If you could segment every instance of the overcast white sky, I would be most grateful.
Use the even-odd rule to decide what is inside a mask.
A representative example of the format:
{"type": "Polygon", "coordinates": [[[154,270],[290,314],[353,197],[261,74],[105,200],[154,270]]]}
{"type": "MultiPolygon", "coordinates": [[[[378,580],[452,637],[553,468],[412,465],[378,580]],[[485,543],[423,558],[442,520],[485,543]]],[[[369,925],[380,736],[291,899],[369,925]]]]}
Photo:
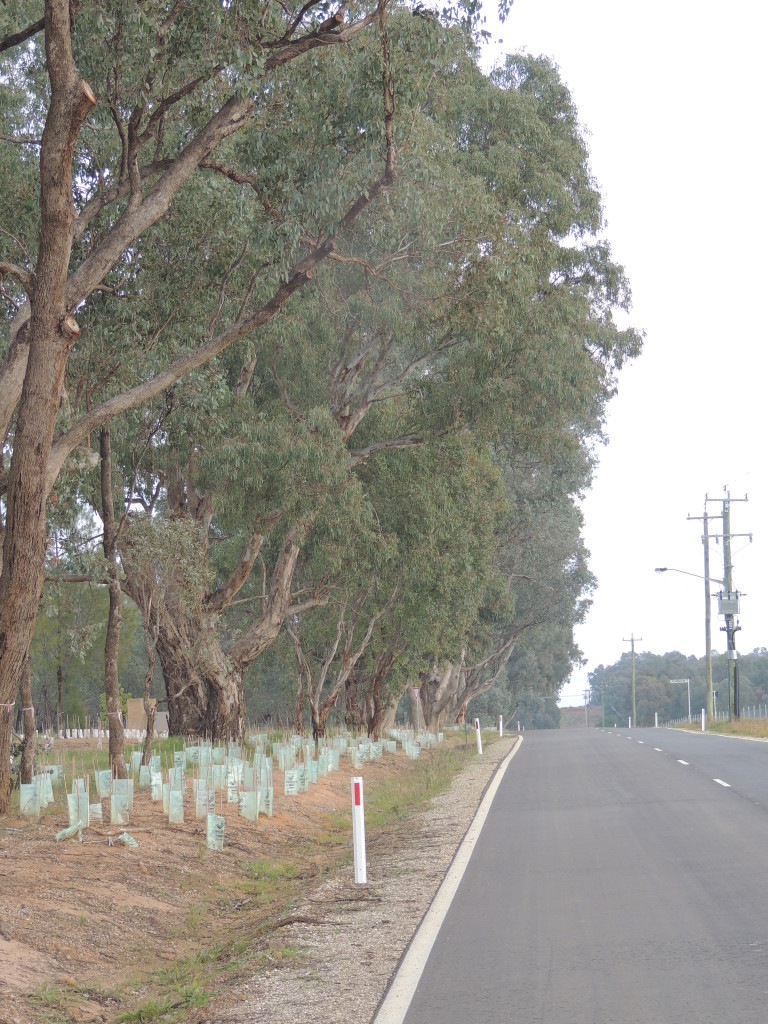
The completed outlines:
{"type": "MultiPolygon", "coordinates": [[[[586,539],[599,585],[588,620],[576,635],[588,663],[564,688],[561,703],[574,703],[584,690],[587,670],[616,661],[630,646],[623,640],[635,634],[637,651],[704,653],[704,583],[679,573],[654,574],[657,565],[703,574],[702,526],[685,518],[702,515],[705,495],[720,499],[726,485],[734,498],[749,494],[749,503],[732,503],[732,532],[754,534],[732,541],[735,586],[744,593],[737,646],[742,652],[767,645],[768,501],[764,452],[768,389],[766,381],[764,251],[768,237],[765,162],[765,50],[768,8],[757,0],[726,5],[703,0],[650,0],[632,5],[612,0],[516,0],[506,24],[495,32],[505,53],[522,49],[554,58],[572,94],[589,139],[591,167],[604,199],[608,238],[617,261],[625,266],[633,291],[632,323],[646,332],[645,351],[623,374],[607,420],[610,440],[585,506],[586,539]]],[[[722,578],[722,545],[711,544],[711,576],[722,578]]],[[[723,650],[727,645],[713,604],[713,648],[723,650]]]]}

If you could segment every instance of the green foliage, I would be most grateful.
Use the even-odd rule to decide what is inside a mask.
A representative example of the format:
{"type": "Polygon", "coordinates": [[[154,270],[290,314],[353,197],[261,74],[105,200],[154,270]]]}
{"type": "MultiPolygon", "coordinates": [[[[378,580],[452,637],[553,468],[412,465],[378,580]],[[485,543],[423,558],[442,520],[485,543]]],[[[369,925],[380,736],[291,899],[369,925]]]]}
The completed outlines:
{"type": "MultiPolygon", "coordinates": [[[[656,712],[661,722],[684,717],[688,715],[688,687],[680,685],[670,685],[670,679],[690,678],[692,714],[697,715],[706,704],[706,665],[704,657],[686,656],[677,651],[659,655],[648,652],[637,652],[635,662],[635,682],[638,725],[653,726],[656,712]]],[[[631,715],[631,653],[625,652],[619,661],[609,666],[600,665],[589,674],[592,704],[600,706],[604,699],[606,725],[625,724],[631,715]]],[[[740,680],[740,698],[742,706],[768,703],[768,651],[762,648],[739,656],[740,680]]],[[[719,711],[728,711],[728,654],[714,651],[712,658],[713,687],[720,692],[717,705],[719,711]]]]}
{"type": "MultiPolygon", "coordinates": [[[[478,68],[479,3],[463,0],[436,15],[401,3],[349,45],[323,46],[294,61],[273,61],[277,40],[300,11],[299,35],[323,21],[331,5],[194,3],[181,5],[171,18],[164,2],[81,4],[73,28],[74,59],[100,100],[81,133],[75,152],[76,210],[81,217],[71,267],[84,266],[127,215],[128,164],[134,157],[145,170],[142,194],[225,103],[242,103],[238,131],[227,133],[162,215],[124,248],[77,310],[82,333],[70,357],[58,426],[63,432],[96,404],[152,382],[170,363],[218,339],[238,338],[154,397],[124,411],[113,429],[115,510],[130,517],[119,546],[135,599],[195,625],[222,657],[268,607],[265,593],[289,536],[302,550],[292,589],[329,602],[306,613],[300,623],[317,661],[333,640],[339,608],[360,603],[360,627],[381,615],[358,672],[369,680],[383,657],[391,662],[384,698],[395,699],[415,674],[442,658],[483,662],[514,638],[517,647],[500,681],[504,708],[530,687],[550,698],[579,656],[571,630],[585,613],[591,586],[576,500],[589,483],[594,449],[620,366],[640,350],[638,333],[618,328],[613,315],[629,308],[629,287],[601,236],[602,212],[576,110],[551,61],[512,55],[489,76],[478,68]],[[324,242],[329,255],[272,315],[272,305],[296,263],[324,242]],[[223,616],[209,610],[244,554],[259,551],[223,616]],[[393,134],[397,177],[380,189],[389,129],[393,134]],[[396,113],[390,122],[383,82],[394,83],[396,113]]],[[[0,104],[6,134],[40,134],[48,92],[43,48],[30,43],[2,64],[9,86],[0,104]]],[[[0,168],[9,184],[0,200],[0,224],[22,221],[15,237],[31,266],[37,242],[35,147],[0,143],[0,168]]],[[[51,521],[74,536],[98,482],[84,459],[64,474],[50,503],[51,521]]],[[[259,714],[259,687],[271,689],[261,708],[289,714],[290,649],[280,648],[249,671],[249,708],[259,714]]],[[[73,646],[84,660],[97,641],[96,608],[73,646]]],[[[0,32],[22,23],[26,4],[4,5],[0,32]]],[[[87,544],[76,556],[94,577],[104,568],[87,544]]]]}
{"type": "MultiPolygon", "coordinates": [[[[100,716],[100,720],[102,727],[106,727],[108,723],[107,707],[105,694],[101,693],[99,697],[100,716]]],[[[122,684],[119,688],[119,695],[120,709],[123,717],[127,716],[129,692],[123,689],[122,684]]]]}

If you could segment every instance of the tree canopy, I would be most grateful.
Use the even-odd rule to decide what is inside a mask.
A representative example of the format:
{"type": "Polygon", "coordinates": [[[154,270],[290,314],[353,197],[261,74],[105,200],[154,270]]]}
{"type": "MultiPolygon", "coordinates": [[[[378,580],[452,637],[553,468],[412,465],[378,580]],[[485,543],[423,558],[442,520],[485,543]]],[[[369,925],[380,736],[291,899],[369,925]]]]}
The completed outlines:
{"type": "Polygon", "coordinates": [[[594,449],[621,364],[639,352],[639,335],[614,319],[630,303],[627,283],[602,237],[601,209],[576,111],[551,62],[518,54],[487,76],[478,68],[477,5],[462,4],[438,14],[385,0],[349,5],[272,3],[48,3],[40,26],[32,2],[0,8],[1,167],[8,185],[0,199],[0,272],[5,311],[0,387],[3,560],[0,578],[0,702],[11,702],[36,619],[47,556],[46,506],[74,519],[88,507],[103,523],[111,614],[119,604],[118,584],[138,605],[158,647],[173,730],[241,735],[245,719],[244,672],[277,641],[295,651],[298,681],[323,677],[374,732],[409,680],[442,664],[460,665],[454,714],[497,679],[522,634],[547,636],[561,675],[590,586],[575,500],[589,483],[594,449]]]}

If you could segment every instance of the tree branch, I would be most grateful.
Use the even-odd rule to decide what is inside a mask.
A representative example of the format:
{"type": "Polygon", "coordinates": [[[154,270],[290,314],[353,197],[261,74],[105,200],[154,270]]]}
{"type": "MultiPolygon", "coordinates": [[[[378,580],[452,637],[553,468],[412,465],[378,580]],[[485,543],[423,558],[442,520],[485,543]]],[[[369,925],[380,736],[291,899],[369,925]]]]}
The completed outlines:
{"type": "Polygon", "coordinates": [[[385,441],[373,443],[365,448],[350,451],[353,466],[359,465],[363,462],[372,454],[378,451],[390,449],[400,449],[417,446],[425,443],[425,439],[417,435],[408,435],[385,441]]]}
{"type": "Polygon", "coordinates": [[[29,298],[30,297],[34,286],[34,274],[14,264],[8,262],[0,261],[0,281],[7,276],[19,283],[29,298]]]}
{"type": "MultiPolygon", "coordinates": [[[[395,178],[388,158],[383,174],[369,185],[352,204],[343,218],[335,235],[327,237],[296,263],[268,301],[252,314],[237,321],[224,331],[199,347],[175,360],[151,379],[109,400],[83,416],[80,421],[57,439],[52,446],[48,464],[47,481],[50,489],[70,452],[106,419],[117,415],[159,394],[186,374],[207,362],[233,344],[268,322],[279,312],[291,296],[313,278],[315,269],[336,249],[340,236],[348,229],[368,206],[395,178]]],[[[151,192],[137,212],[141,212],[151,192]]]]}
{"type": "Polygon", "coordinates": [[[43,30],[45,26],[45,19],[43,18],[19,32],[7,36],[0,41],[0,53],[21,44],[43,30]]]}

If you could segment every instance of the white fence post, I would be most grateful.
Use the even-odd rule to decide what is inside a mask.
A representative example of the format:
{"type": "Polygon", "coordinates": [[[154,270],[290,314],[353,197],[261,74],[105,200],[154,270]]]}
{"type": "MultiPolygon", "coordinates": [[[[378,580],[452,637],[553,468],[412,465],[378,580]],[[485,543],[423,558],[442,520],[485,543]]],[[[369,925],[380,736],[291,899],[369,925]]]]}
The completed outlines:
{"type": "Polygon", "coordinates": [[[365,842],[363,787],[363,777],[352,777],[351,782],[353,809],[353,846],[354,880],[356,884],[367,884],[367,876],[365,842]]]}

